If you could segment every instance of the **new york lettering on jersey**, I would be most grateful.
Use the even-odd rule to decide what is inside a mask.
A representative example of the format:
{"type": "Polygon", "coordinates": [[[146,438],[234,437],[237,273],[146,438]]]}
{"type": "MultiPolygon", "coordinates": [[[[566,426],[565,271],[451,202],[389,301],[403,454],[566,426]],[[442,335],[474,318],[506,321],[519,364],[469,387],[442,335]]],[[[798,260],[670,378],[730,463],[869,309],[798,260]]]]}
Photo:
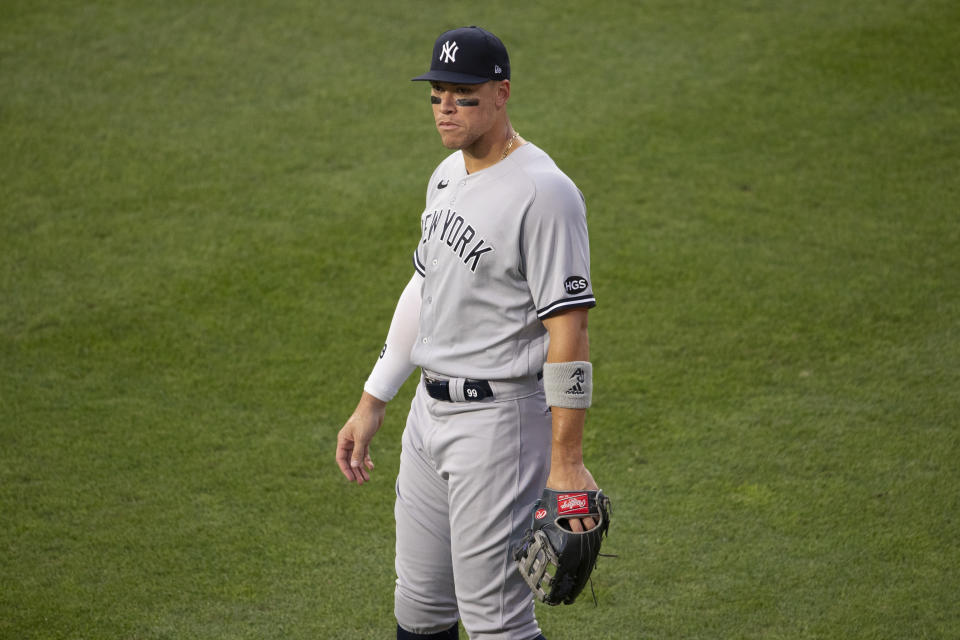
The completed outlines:
{"type": "Polygon", "coordinates": [[[424,214],[422,221],[422,237],[421,244],[426,244],[432,240],[439,242],[447,246],[474,274],[481,259],[488,253],[494,251],[494,247],[490,246],[484,238],[478,237],[476,229],[451,207],[444,210],[440,209],[424,214]]]}

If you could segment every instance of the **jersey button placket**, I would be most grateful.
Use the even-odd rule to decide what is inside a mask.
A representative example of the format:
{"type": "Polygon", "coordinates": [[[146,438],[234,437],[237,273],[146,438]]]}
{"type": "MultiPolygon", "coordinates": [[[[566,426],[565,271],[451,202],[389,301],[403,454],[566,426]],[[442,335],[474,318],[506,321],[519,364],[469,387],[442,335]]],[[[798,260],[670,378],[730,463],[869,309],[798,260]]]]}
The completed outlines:
{"type": "Polygon", "coordinates": [[[467,183],[465,178],[457,183],[456,187],[451,194],[448,203],[451,207],[454,205],[459,194],[459,190],[467,183]]]}

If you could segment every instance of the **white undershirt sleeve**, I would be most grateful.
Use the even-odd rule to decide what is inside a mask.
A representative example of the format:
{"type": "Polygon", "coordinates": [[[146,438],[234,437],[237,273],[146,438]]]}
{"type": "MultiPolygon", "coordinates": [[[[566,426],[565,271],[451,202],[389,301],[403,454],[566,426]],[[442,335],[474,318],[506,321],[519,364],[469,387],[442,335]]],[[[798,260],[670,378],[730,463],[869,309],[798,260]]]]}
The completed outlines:
{"type": "Polygon", "coordinates": [[[391,400],[416,367],[410,361],[410,354],[418,332],[423,277],[416,272],[401,293],[394,313],[383,350],[364,386],[365,391],[385,402],[391,400]]]}

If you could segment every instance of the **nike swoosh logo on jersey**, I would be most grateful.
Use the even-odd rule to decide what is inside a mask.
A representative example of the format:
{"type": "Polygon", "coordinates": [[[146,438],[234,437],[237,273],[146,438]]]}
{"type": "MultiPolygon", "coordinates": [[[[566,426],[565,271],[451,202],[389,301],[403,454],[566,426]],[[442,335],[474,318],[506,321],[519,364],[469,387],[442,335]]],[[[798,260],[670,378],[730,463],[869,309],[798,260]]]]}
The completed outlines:
{"type": "Polygon", "coordinates": [[[438,189],[443,189],[447,187],[449,183],[449,179],[445,179],[440,181],[437,186],[438,189]]]}

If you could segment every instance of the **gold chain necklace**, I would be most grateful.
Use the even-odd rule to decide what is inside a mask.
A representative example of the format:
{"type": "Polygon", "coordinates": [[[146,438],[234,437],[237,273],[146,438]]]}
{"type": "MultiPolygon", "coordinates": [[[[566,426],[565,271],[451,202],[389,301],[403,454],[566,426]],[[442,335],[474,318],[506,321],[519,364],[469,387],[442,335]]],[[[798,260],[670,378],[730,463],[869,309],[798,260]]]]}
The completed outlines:
{"type": "Polygon", "coordinates": [[[509,140],[507,146],[506,146],[500,159],[502,162],[507,156],[515,141],[519,138],[520,134],[515,131],[513,135],[509,140]]]}

